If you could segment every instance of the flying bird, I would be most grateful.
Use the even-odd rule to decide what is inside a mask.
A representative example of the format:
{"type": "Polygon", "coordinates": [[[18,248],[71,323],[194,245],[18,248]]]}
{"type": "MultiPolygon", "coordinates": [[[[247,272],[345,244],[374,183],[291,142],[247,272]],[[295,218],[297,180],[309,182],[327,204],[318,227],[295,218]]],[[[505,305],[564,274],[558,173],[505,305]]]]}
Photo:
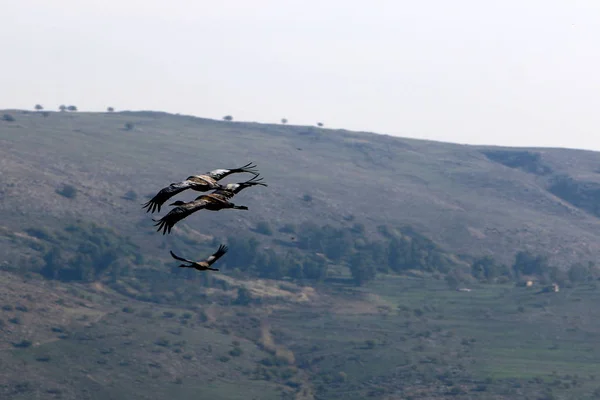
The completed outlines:
{"type": "Polygon", "coordinates": [[[211,194],[216,194],[224,196],[228,200],[232,198],[236,194],[242,190],[249,187],[259,185],[267,187],[268,185],[261,182],[264,178],[258,178],[259,175],[255,175],[254,177],[249,180],[244,182],[232,183],[226,185],[222,188],[216,190],[211,194]]]}
{"type": "Polygon", "coordinates": [[[228,247],[225,245],[220,245],[217,251],[213,254],[204,260],[198,262],[182,258],[176,255],[171,251],[169,252],[174,259],[188,263],[188,265],[184,264],[179,265],[180,268],[193,268],[199,271],[209,270],[214,271],[219,271],[219,269],[209,267],[214,263],[228,251],[228,247]]]}
{"type": "Polygon", "coordinates": [[[193,213],[202,209],[213,211],[218,211],[224,209],[231,209],[248,210],[248,207],[235,205],[234,203],[229,202],[227,198],[223,195],[212,193],[211,194],[201,195],[194,200],[189,202],[177,201],[169,205],[173,206],[177,206],[159,220],[152,220],[157,223],[153,226],[158,226],[157,232],[163,231],[163,235],[170,233],[173,226],[179,221],[185,218],[193,213]]]}
{"type": "Polygon", "coordinates": [[[255,170],[256,166],[252,163],[249,163],[239,168],[227,169],[217,169],[201,175],[196,175],[190,176],[185,180],[181,182],[173,183],[159,191],[153,198],[142,206],[148,210],[145,212],[160,212],[162,206],[168,199],[177,194],[188,189],[200,192],[205,192],[211,190],[215,190],[225,188],[217,182],[230,174],[247,172],[257,176],[260,174],[255,170]]]}

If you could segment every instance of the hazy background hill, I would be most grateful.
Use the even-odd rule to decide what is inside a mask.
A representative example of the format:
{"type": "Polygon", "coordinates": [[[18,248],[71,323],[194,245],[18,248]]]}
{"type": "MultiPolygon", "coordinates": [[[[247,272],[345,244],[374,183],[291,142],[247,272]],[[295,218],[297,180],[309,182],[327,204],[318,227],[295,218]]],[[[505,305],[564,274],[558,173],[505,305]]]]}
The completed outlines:
{"type": "MultiPolygon", "coordinates": [[[[551,255],[558,263],[595,259],[600,253],[599,229],[600,157],[596,152],[561,149],[517,149],[460,145],[304,126],[218,121],[157,112],[75,113],[37,113],[6,110],[16,121],[0,121],[1,204],[2,228],[17,232],[33,221],[75,218],[88,219],[114,228],[121,234],[132,237],[146,251],[164,257],[165,250],[157,251],[157,245],[178,236],[178,230],[187,228],[190,235],[224,237],[229,232],[247,232],[261,221],[267,221],[276,231],[285,223],[315,222],[340,226],[361,223],[369,233],[375,234],[377,225],[410,225],[453,253],[474,255],[491,254],[505,262],[510,262],[518,250],[527,249],[551,255]],[[171,238],[148,234],[151,228],[150,214],[141,209],[140,204],[167,184],[216,168],[232,168],[255,161],[269,187],[246,190],[236,197],[237,203],[249,206],[251,210],[197,214],[177,226],[171,238]],[[65,184],[75,186],[78,194],[72,200],[56,193],[65,184]]],[[[232,175],[225,182],[244,180],[245,175],[232,175]]],[[[196,193],[184,193],[179,196],[186,200],[194,198],[196,193]]]]}
{"type": "MultiPolygon", "coordinates": [[[[50,398],[75,399],[131,398],[293,399],[298,400],[337,399],[535,398],[600,399],[596,377],[600,348],[598,268],[592,263],[600,251],[597,239],[600,191],[598,153],[563,149],[521,149],[467,146],[305,126],[228,122],[154,112],[83,113],[4,110],[0,130],[0,397],[10,399],[50,398]],[[159,235],[141,204],[167,184],[216,168],[233,168],[255,161],[269,187],[248,188],[233,199],[250,211],[199,212],[176,226],[170,236],[159,235]],[[204,257],[224,241],[231,247],[213,275],[178,269],[168,253],[171,248],[187,258],[204,257]],[[544,291],[544,284],[560,282],[560,292],[544,291]],[[514,286],[523,277],[537,282],[531,287],[514,286]]],[[[250,176],[233,175],[224,182],[243,181],[250,176]]],[[[193,199],[198,193],[183,193],[176,198],[193,199]]]]}

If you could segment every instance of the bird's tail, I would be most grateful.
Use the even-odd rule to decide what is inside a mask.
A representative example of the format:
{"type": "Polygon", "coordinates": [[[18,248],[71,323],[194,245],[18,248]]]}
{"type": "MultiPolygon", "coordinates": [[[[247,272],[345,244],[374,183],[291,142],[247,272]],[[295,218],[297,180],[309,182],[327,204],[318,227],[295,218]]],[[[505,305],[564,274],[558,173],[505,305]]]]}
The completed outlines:
{"type": "Polygon", "coordinates": [[[233,207],[234,209],[243,210],[248,210],[248,207],[246,206],[237,206],[237,205],[233,207]]]}
{"type": "Polygon", "coordinates": [[[219,271],[219,269],[212,268],[208,267],[207,269],[213,271],[219,271]]]}

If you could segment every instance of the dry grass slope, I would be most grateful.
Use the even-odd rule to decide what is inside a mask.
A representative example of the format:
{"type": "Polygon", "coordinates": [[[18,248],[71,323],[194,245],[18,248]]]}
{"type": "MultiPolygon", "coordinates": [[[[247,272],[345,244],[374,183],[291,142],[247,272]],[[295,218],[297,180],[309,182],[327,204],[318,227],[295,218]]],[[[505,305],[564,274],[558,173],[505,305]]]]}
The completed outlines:
{"type": "MultiPolygon", "coordinates": [[[[176,228],[206,239],[214,234],[223,238],[232,228],[245,230],[264,220],[277,227],[285,223],[315,222],[341,225],[345,216],[352,215],[372,233],[378,224],[411,224],[419,231],[458,254],[493,254],[507,262],[517,250],[526,248],[548,252],[558,260],[593,259],[600,255],[599,222],[593,211],[564,200],[548,190],[557,177],[568,177],[587,184],[599,184],[599,153],[564,149],[518,149],[533,153],[535,157],[511,156],[516,149],[468,146],[312,127],[226,122],[152,112],[88,113],[52,113],[46,118],[34,113],[7,111],[15,115],[16,122],[0,122],[0,200],[1,228],[15,232],[31,222],[51,223],[57,219],[84,218],[114,227],[122,234],[131,236],[152,254],[164,256],[156,249],[173,239],[149,234],[151,217],[144,213],[139,204],[168,183],[186,178],[190,174],[221,167],[234,167],[255,160],[269,187],[240,193],[238,202],[249,207],[251,212],[228,211],[190,218],[176,228]],[[76,197],[69,199],[56,192],[64,183],[77,187],[76,197]],[[139,195],[134,202],[123,197],[130,190],[139,195]],[[302,200],[305,194],[312,195],[312,201],[302,200]],[[133,129],[124,129],[125,123],[133,123],[133,129]]],[[[192,192],[180,196],[186,200],[193,198],[192,192]]],[[[244,176],[231,176],[227,181],[236,181],[244,176]]]]}

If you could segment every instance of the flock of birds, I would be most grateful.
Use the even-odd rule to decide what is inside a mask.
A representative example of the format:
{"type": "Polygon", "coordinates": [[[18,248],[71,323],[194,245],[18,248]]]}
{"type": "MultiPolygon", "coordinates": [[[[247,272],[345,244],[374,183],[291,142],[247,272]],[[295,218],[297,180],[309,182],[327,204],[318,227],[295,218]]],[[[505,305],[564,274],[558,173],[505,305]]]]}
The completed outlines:
{"type": "MultiPolygon", "coordinates": [[[[224,209],[248,210],[248,207],[234,204],[229,200],[243,189],[256,185],[265,186],[269,185],[262,183],[255,165],[249,163],[239,168],[227,169],[218,169],[199,175],[194,175],[181,182],[173,183],[162,189],[151,199],[143,205],[147,212],[160,212],[161,208],[166,201],[177,194],[189,189],[199,192],[213,191],[211,193],[198,196],[195,200],[187,202],[178,201],[168,204],[175,207],[158,220],[152,219],[158,227],[157,232],[162,231],[163,235],[170,234],[174,225],[195,212],[203,209],[213,211],[218,211],[224,209]],[[218,181],[234,173],[252,173],[254,177],[244,182],[232,183],[224,185],[218,181]]],[[[178,266],[182,268],[193,268],[200,271],[210,270],[219,271],[211,266],[228,251],[228,246],[221,244],[217,251],[202,261],[193,261],[178,256],[171,251],[169,252],[174,259],[187,263],[178,266]]]]}

